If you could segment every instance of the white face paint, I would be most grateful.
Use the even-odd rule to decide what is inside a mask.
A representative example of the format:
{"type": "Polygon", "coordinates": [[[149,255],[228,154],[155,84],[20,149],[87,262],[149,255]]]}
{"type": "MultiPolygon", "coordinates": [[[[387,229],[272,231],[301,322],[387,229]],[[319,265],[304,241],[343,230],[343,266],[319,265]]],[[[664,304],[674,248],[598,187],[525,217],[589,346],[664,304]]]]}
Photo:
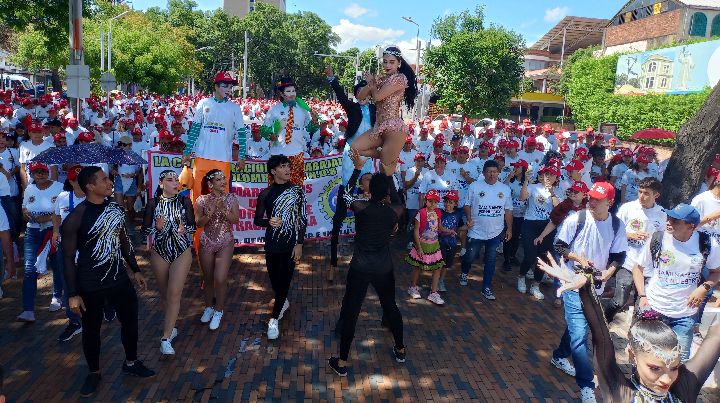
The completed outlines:
{"type": "Polygon", "coordinates": [[[286,102],[297,99],[296,98],[296,88],[293,86],[287,86],[282,92],[282,96],[284,101],[286,102]]]}
{"type": "Polygon", "coordinates": [[[222,82],[215,85],[215,89],[216,95],[219,98],[227,98],[231,96],[232,95],[233,83],[228,83],[222,82]]]}

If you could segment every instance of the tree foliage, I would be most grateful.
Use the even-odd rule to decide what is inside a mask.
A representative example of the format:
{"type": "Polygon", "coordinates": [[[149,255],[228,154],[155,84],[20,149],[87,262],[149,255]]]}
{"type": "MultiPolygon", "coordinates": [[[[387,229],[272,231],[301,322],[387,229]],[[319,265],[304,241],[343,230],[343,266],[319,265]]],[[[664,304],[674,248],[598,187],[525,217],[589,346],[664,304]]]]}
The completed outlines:
{"type": "Polygon", "coordinates": [[[474,14],[467,11],[457,14],[452,14],[436,20],[432,30],[434,37],[441,40],[441,45],[429,48],[425,55],[425,69],[428,80],[432,82],[440,99],[438,103],[450,112],[461,112],[475,117],[496,116],[504,116],[512,96],[518,92],[523,69],[523,40],[518,34],[497,26],[484,27],[482,7],[477,7],[474,14]]]}
{"type": "MultiPolygon", "coordinates": [[[[580,51],[573,55],[565,66],[561,83],[567,103],[571,108],[573,117],[579,127],[596,126],[602,122],[619,123],[618,133],[621,138],[627,138],[637,131],[646,128],[662,128],[677,132],[683,124],[695,114],[706,100],[710,92],[709,88],[701,92],[683,95],[653,94],[634,96],[614,95],[618,54],[599,58],[593,58],[591,52],[580,51]]],[[[659,143],[668,144],[674,141],[664,141],[659,143]]]]}

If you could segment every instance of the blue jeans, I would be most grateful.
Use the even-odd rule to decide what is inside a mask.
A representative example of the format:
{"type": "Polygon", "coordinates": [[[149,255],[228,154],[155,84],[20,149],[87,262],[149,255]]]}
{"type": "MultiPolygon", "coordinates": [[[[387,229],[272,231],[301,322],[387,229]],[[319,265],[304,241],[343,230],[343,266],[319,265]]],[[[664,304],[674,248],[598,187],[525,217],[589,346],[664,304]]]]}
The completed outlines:
{"type": "Polygon", "coordinates": [[[501,242],[502,238],[504,234],[502,233],[494,238],[486,240],[468,238],[466,252],[462,259],[461,269],[463,274],[468,274],[473,261],[478,257],[481,247],[485,245],[484,258],[483,289],[491,289],[492,279],[495,271],[497,252],[497,248],[501,242]]]}
{"type": "Polygon", "coordinates": [[[4,210],[7,217],[11,235],[12,241],[16,241],[18,237],[19,233],[18,227],[17,218],[19,214],[19,208],[17,204],[17,200],[12,196],[2,196],[0,199],[0,204],[4,210]]]}
{"type": "MultiPolygon", "coordinates": [[[[24,260],[25,258],[22,292],[23,311],[35,311],[35,298],[37,291],[37,274],[35,266],[39,249],[44,238],[48,232],[52,234],[52,227],[41,230],[37,228],[27,228],[25,233],[24,244],[24,260]]],[[[57,260],[59,256],[56,252],[55,254],[50,256],[50,267],[53,273],[53,297],[62,299],[63,293],[63,276],[57,268],[57,260]]]]}
{"type": "Polygon", "coordinates": [[[588,323],[582,311],[582,304],[578,292],[567,291],[562,294],[564,309],[564,313],[566,324],[566,329],[561,339],[560,344],[557,349],[553,351],[553,358],[559,359],[571,357],[576,370],[576,382],[579,387],[589,387],[594,389],[592,363],[588,348],[588,334],[589,328],[588,323]]]}
{"type": "Polygon", "coordinates": [[[693,330],[695,323],[695,316],[692,316],[680,318],[668,318],[663,315],[661,320],[669,326],[677,334],[678,342],[682,349],[681,360],[684,363],[689,359],[693,336],[693,330]]]}

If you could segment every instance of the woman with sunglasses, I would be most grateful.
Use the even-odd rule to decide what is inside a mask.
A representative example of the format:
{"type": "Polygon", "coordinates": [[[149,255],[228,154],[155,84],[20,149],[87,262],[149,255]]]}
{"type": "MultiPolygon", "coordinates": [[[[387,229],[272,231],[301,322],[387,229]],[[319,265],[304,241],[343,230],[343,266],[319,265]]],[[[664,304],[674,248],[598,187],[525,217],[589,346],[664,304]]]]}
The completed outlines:
{"type": "Polygon", "coordinates": [[[227,186],[227,179],[222,170],[212,169],[202,178],[201,187],[201,195],[195,203],[195,221],[197,226],[203,230],[199,237],[199,255],[200,263],[204,273],[205,307],[201,319],[201,323],[209,323],[210,330],[216,330],[219,326],[223,315],[227,289],[227,275],[232,261],[234,248],[233,225],[239,221],[239,203],[234,194],[228,193],[227,186]]]}
{"type": "Polygon", "coordinates": [[[156,276],[159,289],[165,312],[163,335],[161,339],[161,354],[170,355],[175,353],[171,343],[178,333],[175,324],[178,316],[183,288],[192,262],[191,246],[191,236],[195,231],[195,217],[192,204],[188,198],[178,194],[180,188],[179,179],[177,173],[171,170],[164,170],[159,177],[159,184],[154,198],[148,201],[143,224],[143,232],[148,235],[152,235],[153,239],[150,257],[151,264],[156,276]]]}
{"type": "MultiPolygon", "coordinates": [[[[134,208],[135,200],[138,194],[138,190],[141,190],[143,183],[143,176],[141,167],[138,165],[129,165],[119,164],[113,171],[115,175],[114,181],[115,201],[125,209],[131,227],[134,227],[134,208]]],[[[128,135],[122,136],[116,146],[125,151],[132,151],[132,138],[128,135]]]]}

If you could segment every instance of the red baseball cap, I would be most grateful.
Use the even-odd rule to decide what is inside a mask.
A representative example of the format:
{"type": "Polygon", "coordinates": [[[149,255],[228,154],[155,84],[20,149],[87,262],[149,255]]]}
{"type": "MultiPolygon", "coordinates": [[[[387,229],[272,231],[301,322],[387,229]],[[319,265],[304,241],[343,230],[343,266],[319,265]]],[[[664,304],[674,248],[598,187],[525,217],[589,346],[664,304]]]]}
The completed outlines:
{"type": "Polygon", "coordinates": [[[38,170],[44,170],[49,172],[49,169],[47,165],[43,163],[35,161],[32,161],[28,166],[29,170],[31,173],[38,170]]]}
{"type": "Polygon", "coordinates": [[[53,136],[53,140],[56,141],[61,140],[59,139],[63,139],[67,136],[65,136],[65,132],[61,131],[59,132],[54,134],[53,136]]]}
{"type": "Polygon", "coordinates": [[[132,131],[132,135],[142,135],[142,130],[139,128],[134,128],[132,131]]]}
{"type": "Polygon", "coordinates": [[[634,154],[633,154],[632,150],[626,148],[621,151],[622,158],[623,157],[633,157],[634,154]]]}
{"type": "Polygon", "coordinates": [[[528,162],[522,159],[519,160],[510,164],[511,166],[515,167],[519,166],[524,168],[528,168],[529,166],[528,162]]]}
{"type": "Polygon", "coordinates": [[[28,132],[42,132],[44,131],[44,127],[43,126],[40,122],[36,121],[34,121],[27,127],[28,132]]]}
{"type": "Polygon", "coordinates": [[[214,79],[214,84],[217,84],[223,82],[228,82],[233,84],[237,84],[237,80],[233,77],[231,73],[227,71],[220,71],[215,74],[214,79]]]}
{"type": "Polygon", "coordinates": [[[547,172],[554,175],[557,177],[561,176],[560,175],[560,169],[553,165],[547,165],[545,166],[539,170],[538,174],[541,174],[547,172]]]}
{"type": "Polygon", "coordinates": [[[458,202],[459,200],[459,195],[457,190],[450,190],[444,195],[443,199],[450,200],[458,202]]]}
{"type": "Polygon", "coordinates": [[[459,153],[469,153],[469,147],[465,146],[460,146],[456,148],[456,152],[459,153]]]}
{"type": "Polygon", "coordinates": [[[503,154],[497,153],[493,156],[494,161],[495,160],[501,160],[505,161],[505,156],[503,154]]]}
{"type": "Polygon", "coordinates": [[[169,131],[165,129],[161,130],[160,129],[158,136],[162,139],[173,139],[174,137],[174,135],[169,131]]]}
{"type": "Polygon", "coordinates": [[[528,137],[525,142],[525,146],[530,146],[537,145],[537,140],[534,138],[536,137],[528,137]]]}
{"type": "Polygon", "coordinates": [[[92,142],[95,140],[95,136],[91,133],[87,131],[84,131],[80,133],[77,138],[78,141],[83,141],[92,142]]]}
{"type": "Polygon", "coordinates": [[[433,147],[442,147],[444,145],[444,141],[440,138],[436,138],[433,142],[433,147]]]}
{"type": "Polygon", "coordinates": [[[588,150],[585,148],[581,148],[583,147],[579,148],[575,151],[575,156],[585,160],[589,159],[588,154],[588,150]]]}
{"type": "Polygon", "coordinates": [[[575,181],[571,187],[567,190],[570,190],[581,193],[588,193],[589,190],[586,184],[582,181],[575,181]]]}
{"type": "Polygon", "coordinates": [[[487,141],[482,141],[479,146],[480,148],[484,148],[493,149],[493,144],[487,141]]]}
{"type": "Polygon", "coordinates": [[[414,142],[413,141],[412,137],[411,135],[407,135],[406,138],[405,142],[406,144],[414,142]]]}
{"type": "Polygon", "coordinates": [[[614,138],[612,138],[608,140],[608,144],[613,145],[613,144],[617,144],[618,140],[619,139],[612,137],[614,138]]]}
{"type": "Polygon", "coordinates": [[[601,200],[603,199],[614,200],[615,194],[615,189],[610,183],[606,182],[596,182],[588,192],[588,195],[593,198],[601,200]]]}
{"type": "Polygon", "coordinates": [[[537,150],[543,152],[545,151],[545,147],[544,147],[543,143],[537,143],[537,150]]]}
{"type": "Polygon", "coordinates": [[[581,161],[577,160],[572,160],[563,168],[567,171],[580,171],[584,169],[584,165],[581,161]]]}
{"type": "Polygon", "coordinates": [[[416,161],[420,159],[426,160],[426,157],[424,153],[418,152],[414,157],[414,161],[416,161]]]}
{"type": "Polygon", "coordinates": [[[441,201],[440,200],[440,197],[438,193],[435,189],[431,189],[426,193],[425,198],[427,200],[433,200],[437,202],[441,201]]]}
{"type": "Polygon", "coordinates": [[[69,118],[67,123],[69,127],[70,126],[74,126],[78,125],[78,120],[75,118],[69,118]]]}
{"type": "Polygon", "coordinates": [[[80,165],[74,165],[68,169],[67,174],[67,179],[71,181],[76,181],[79,173],[82,169],[83,167],[80,165]]]}
{"type": "Polygon", "coordinates": [[[508,140],[507,140],[503,138],[498,141],[498,144],[497,144],[499,148],[507,148],[508,146],[508,140]]]}
{"type": "Polygon", "coordinates": [[[568,144],[564,143],[560,145],[559,150],[560,152],[564,153],[569,151],[570,150],[570,146],[568,144]]]}
{"type": "Polygon", "coordinates": [[[105,126],[112,126],[112,121],[108,120],[107,120],[105,121],[104,121],[102,125],[105,126]]]}
{"type": "Polygon", "coordinates": [[[446,163],[447,161],[447,159],[445,155],[443,154],[435,154],[435,162],[442,161],[446,163]]]}
{"type": "Polygon", "coordinates": [[[706,177],[714,177],[718,176],[719,173],[720,175],[720,169],[713,167],[712,166],[708,168],[706,175],[706,177]]]}
{"type": "Polygon", "coordinates": [[[636,157],[636,162],[641,163],[648,164],[653,161],[652,160],[648,155],[644,154],[641,154],[636,157]]]}

